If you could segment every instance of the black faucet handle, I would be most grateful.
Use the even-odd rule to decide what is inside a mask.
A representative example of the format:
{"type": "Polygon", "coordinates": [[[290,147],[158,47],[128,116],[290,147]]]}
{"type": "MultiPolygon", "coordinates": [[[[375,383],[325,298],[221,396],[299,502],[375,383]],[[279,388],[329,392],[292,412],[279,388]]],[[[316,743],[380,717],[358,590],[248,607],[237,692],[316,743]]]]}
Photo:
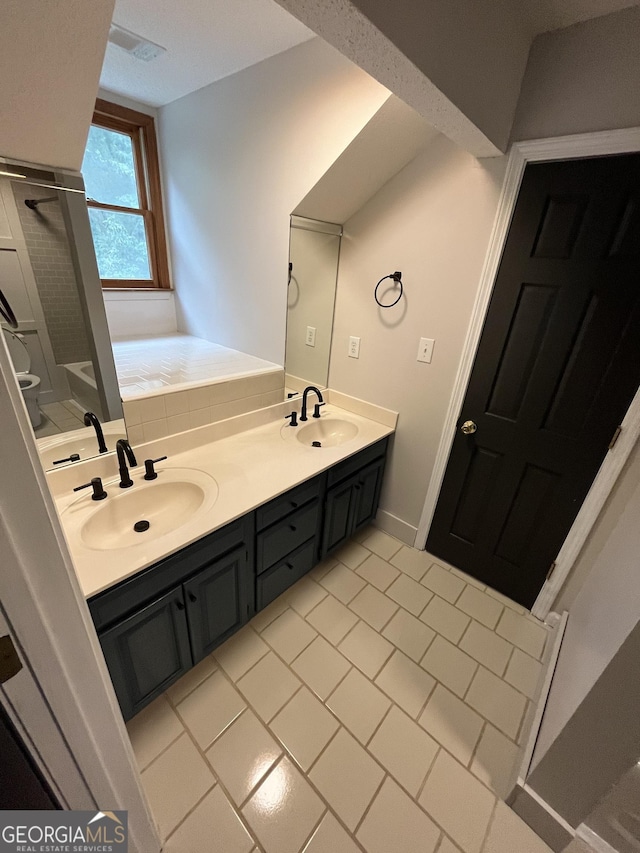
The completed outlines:
{"type": "Polygon", "coordinates": [[[80,460],[80,455],[77,453],[73,453],[68,457],[63,459],[55,460],[51,463],[54,465],[58,465],[67,462],[75,462],[80,460]]]}
{"type": "Polygon", "coordinates": [[[320,408],[325,405],[326,405],[325,402],[319,402],[314,405],[314,412],[312,417],[315,418],[319,418],[321,417],[320,412],[320,408]]]}
{"type": "Polygon", "coordinates": [[[297,413],[294,409],[289,415],[285,416],[285,420],[289,420],[290,422],[290,426],[294,427],[298,425],[297,417],[297,413]]]}
{"type": "Polygon", "coordinates": [[[107,496],[107,492],[105,491],[100,477],[96,477],[87,483],[73,488],[74,492],[82,490],[91,487],[93,488],[92,500],[96,501],[105,499],[107,496]]]}
{"type": "Polygon", "coordinates": [[[167,456],[166,455],[155,459],[148,459],[144,461],[145,471],[144,480],[154,480],[158,477],[158,473],[155,471],[154,466],[157,463],[166,460],[167,456]]]}

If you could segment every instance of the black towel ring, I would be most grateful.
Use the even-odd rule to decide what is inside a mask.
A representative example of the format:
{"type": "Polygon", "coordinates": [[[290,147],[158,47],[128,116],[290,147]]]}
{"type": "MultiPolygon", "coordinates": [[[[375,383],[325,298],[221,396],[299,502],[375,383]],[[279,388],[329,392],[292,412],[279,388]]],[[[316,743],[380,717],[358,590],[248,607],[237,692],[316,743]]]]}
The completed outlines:
{"type": "Polygon", "coordinates": [[[382,308],[390,308],[394,306],[399,302],[403,295],[403,284],[401,278],[402,274],[400,271],[396,271],[391,274],[389,274],[380,279],[377,284],[374,291],[374,298],[377,304],[382,308]],[[388,304],[383,304],[378,297],[378,290],[380,286],[385,279],[391,279],[396,283],[400,285],[400,291],[395,301],[388,304]]]}

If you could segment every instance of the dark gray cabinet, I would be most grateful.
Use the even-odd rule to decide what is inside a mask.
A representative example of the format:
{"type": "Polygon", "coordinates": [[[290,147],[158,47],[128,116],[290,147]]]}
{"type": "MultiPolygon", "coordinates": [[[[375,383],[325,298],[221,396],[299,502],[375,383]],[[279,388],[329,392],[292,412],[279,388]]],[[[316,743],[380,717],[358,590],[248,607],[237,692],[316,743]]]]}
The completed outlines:
{"type": "Polygon", "coordinates": [[[385,440],[355,456],[333,469],[329,475],[329,487],[326,493],[321,556],[325,556],[346,543],[351,536],[374,518],[377,510],[385,464],[387,442],[385,440]]]}
{"type": "Polygon", "coordinates": [[[124,718],[128,720],[243,625],[318,563],[320,558],[346,542],[352,534],[374,518],[379,498],[387,446],[386,438],[246,515],[91,599],[89,605],[124,718]]]}
{"type": "Polygon", "coordinates": [[[192,661],[183,591],[180,587],[153,601],[100,635],[100,640],[115,690],[125,720],[129,719],[169,686],[192,666],[192,661]]]}

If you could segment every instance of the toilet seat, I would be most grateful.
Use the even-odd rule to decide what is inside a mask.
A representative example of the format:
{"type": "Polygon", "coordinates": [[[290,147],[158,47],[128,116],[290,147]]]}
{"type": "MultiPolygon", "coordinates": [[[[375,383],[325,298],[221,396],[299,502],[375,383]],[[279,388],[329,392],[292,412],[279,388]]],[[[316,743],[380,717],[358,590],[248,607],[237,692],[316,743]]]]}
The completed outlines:
{"type": "Polygon", "coordinates": [[[22,335],[7,329],[3,329],[9,352],[16,374],[29,374],[31,366],[31,359],[26,344],[22,335]]]}
{"type": "Polygon", "coordinates": [[[31,423],[34,429],[40,425],[42,416],[38,404],[40,378],[33,374],[29,373],[31,366],[31,358],[22,335],[5,328],[3,328],[8,350],[27,409],[31,423]]]}

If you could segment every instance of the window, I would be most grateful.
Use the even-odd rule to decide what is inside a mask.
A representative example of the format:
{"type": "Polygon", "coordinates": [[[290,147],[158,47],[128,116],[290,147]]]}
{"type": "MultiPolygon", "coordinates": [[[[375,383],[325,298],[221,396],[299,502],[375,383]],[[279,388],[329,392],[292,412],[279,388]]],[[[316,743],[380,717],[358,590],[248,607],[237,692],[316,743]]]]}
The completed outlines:
{"type": "Polygon", "coordinates": [[[96,105],[83,162],[82,171],[85,182],[89,215],[100,276],[104,288],[170,288],[154,121],[152,117],[99,99],[96,105]]]}

